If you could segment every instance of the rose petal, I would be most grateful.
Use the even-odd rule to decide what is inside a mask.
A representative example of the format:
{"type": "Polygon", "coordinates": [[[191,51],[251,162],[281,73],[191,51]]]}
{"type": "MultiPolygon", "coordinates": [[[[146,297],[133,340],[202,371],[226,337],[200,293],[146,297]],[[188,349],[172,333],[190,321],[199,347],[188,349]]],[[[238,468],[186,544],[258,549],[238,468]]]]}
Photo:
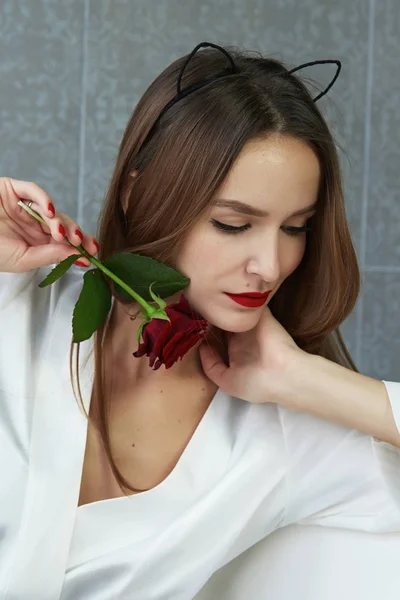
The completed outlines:
{"type": "Polygon", "coordinates": [[[193,310],[185,297],[182,293],[178,302],[166,307],[165,311],[171,322],[161,319],[153,319],[142,328],[142,341],[134,354],[134,357],[149,356],[149,365],[155,370],[159,368],[164,364],[165,368],[169,368],[180,359],[201,339],[207,335],[208,323],[200,314],[193,310]]]}

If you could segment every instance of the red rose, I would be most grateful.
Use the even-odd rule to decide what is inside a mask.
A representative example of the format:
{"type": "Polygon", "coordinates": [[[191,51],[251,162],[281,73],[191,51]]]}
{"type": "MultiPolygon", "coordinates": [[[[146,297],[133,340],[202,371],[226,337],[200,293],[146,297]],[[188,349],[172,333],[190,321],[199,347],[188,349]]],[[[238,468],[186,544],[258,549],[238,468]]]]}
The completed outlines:
{"type": "Polygon", "coordinates": [[[146,355],[150,357],[149,366],[156,370],[164,364],[166,369],[170,368],[177,360],[182,358],[197,342],[205,337],[207,333],[208,322],[192,309],[185,296],[181,293],[180,302],[166,306],[165,311],[170,319],[170,322],[162,319],[154,318],[143,327],[142,334],[143,341],[133,356],[138,358],[146,355]]]}

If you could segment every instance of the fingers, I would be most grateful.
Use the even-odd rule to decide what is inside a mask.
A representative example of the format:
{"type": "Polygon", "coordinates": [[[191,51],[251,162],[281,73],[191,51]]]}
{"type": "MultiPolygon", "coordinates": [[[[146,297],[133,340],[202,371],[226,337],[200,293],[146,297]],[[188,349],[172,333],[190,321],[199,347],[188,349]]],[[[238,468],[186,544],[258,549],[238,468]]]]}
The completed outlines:
{"type": "MultiPolygon", "coordinates": [[[[0,176],[0,217],[5,220],[10,219],[23,228],[21,237],[28,247],[26,255],[30,265],[19,265],[29,270],[43,264],[53,264],[60,257],[74,255],[84,251],[91,255],[96,255],[99,250],[99,246],[94,236],[84,233],[79,225],[72,220],[68,215],[57,211],[51,198],[40,186],[35,183],[0,176]],[[27,210],[27,201],[29,201],[31,211],[27,210]],[[29,214],[32,210],[36,215],[29,214]],[[36,218],[39,214],[41,219],[36,218]]],[[[86,258],[82,258],[76,261],[77,266],[91,266],[90,261],[86,258]]]]}
{"type": "MultiPolygon", "coordinates": [[[[90,254],[93,255],[97,254],[99,247],[98,243],[93,236],[84,233],[80,227],[66,214],[56,212],[56,216],[54,220],[59,223],[60,228],[57,229],[57,233],[62,235],[64,233],[71,243],[77,246],[82,245],[85,250],[90,254]]],[[[91,263],[85,258],[81,258],[79,261],[78,266],[89,266],[91,263]]]]}
{"type": "Polygon", "coordinates": [[[218,352],[204,343],[199,346],[199,353],[202,365],[205,375],[220,387],[222,387],[224,381],[224,377],[229,369],[218,352]]]}
{"type": "Polygon", "coordinates": [[[35,209],[32,204],[32,209],[38,211],[43,217],[53,218],[55,211],[51,198],[40,186],[33,182],[27,182],[9,178],[8,180],[16,196],[21,199],[26,200],[31,200],[36,205],[35,209]]]}
{"type": "MultiPolygon", "coordinates": [[[[84,233],[79,225],[76,224],[67,214],[59,212],[55,208],[51,198],[40,186],[33,182],[27,182],[9,178],[8,182],[12,189],[17,199],[30,200],[31,202],[30,208],[41,215],[46,224],[40,223],[44,232],[50,234],[56,242],[69,242],[75,246],[82,246],[89,254],[93,255],[97,254],[99,247],[98,243],[93,236],[84,233]]],[[[90,260],[83,258],[79,260],[78,266],[90,266],[90,260]]],[[[23,208],[19,208],[21,212],[25,213],[28,220],[32,218],[23,208]]]]}
{"type": "MultiPolygon", "coordinates": [[[[44,232],[50,234],[56,242],[63,243],[68,241],[74,246],[78,247],[82,246],[89,254],[93,255],[97,254],[99,247],[98,243],[93,236],[84,233],[82,230],[67,214],[56,211],[53,217],[49,218],[42,214],[42,207],[34,201],[29,207],[42,216],[46,224],[39,223],[44,232]]],[[[82,267],[90,266],[90,261],[85,258],[81,258],[75,264],[82,267]]],[[[68,245],[71,250],[72,255],[72,247],[68,245]]]]}

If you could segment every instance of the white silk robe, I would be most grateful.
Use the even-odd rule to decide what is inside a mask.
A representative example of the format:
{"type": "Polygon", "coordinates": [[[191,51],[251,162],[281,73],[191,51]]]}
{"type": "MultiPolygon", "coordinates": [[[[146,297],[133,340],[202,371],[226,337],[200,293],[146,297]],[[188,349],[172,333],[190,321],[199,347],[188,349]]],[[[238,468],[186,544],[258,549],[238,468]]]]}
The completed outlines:
{"type": "MultiPolygon", "coordinates": [[[[400,531],[400,449],[360,433],[272,404],[255,405],[218,391],[172,473],[152,490],[132,496],[100,501],[77,508],[85,447],[87,422],[77,405],[69,381],[69,353],[72,312],[81,288],[82,271],[74,267],[65,277],[46,289],[36,287],[50,269],[41,269],[23,274],[0,274],[0,600],[188,600],[205,594],[207,581],[219,569],[274,532],[288,525],[314,525],[390,535],[400,531]]],[[[90,398],[93,375],[92,339],[81,347],[81,389],[84,400],[90,398]]],[[[400,428],[400,385],[385,381],[397,423],[400,428]]],[[[257,597],[246,587],[240,598],[257,597]]]]}

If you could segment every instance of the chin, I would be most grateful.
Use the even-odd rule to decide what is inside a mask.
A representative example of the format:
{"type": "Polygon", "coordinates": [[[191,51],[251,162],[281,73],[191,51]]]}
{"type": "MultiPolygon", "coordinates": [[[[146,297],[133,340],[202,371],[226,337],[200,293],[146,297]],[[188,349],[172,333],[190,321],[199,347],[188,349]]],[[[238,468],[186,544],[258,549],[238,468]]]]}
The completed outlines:
{"type": "Polygon", "coordinates": [[[252,309],[248,309],[238,306],[236,307],[232,302],[232,309],[227,306],[221,306],[221,301],[219,297],[214,301],[210,300],[210,295],[206,298],[202,298],[198,295],[184,292],[184,294],[193,309],[209,322],[210,325],[222,330],[234,333],[240,333],[248,331],[254,328],[259,321],[263,307],[252,309]],[[195,296],[192,301],[191,295],[195,296]]]}
{"type": "Polygon", "coordinates": [[[243,333],[252,330],[258,323],[260,319],[260,314],[255,312],[252,314],[245,314],[233,316],[228,314],[222,316],[221,312],[218,318],[213,317],[211,314],[209,319],[207,315],[203,315],[210,325],[222,330],[233,333],[243,333]]]}

